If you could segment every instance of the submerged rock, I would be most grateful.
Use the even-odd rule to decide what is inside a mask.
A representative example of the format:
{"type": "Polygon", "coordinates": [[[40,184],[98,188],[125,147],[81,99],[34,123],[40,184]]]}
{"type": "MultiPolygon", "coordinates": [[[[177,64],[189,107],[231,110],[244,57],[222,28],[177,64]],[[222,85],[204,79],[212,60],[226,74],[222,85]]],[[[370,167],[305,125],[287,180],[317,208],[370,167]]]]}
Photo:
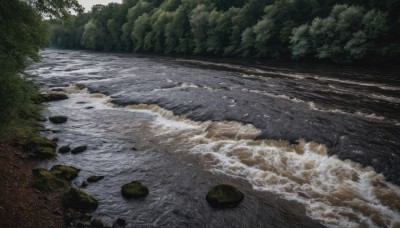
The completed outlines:
{"type": "Polygon", "coordinates": [[[68,99],[68,97],[65,93],[57,92],[50,92],[46,93],[43,93],[39,94],[39,95],[35,100],[36,103],[47,102],[63,100],[68,99]]]}
{"type": "Polygon", "coordinates": [[[121,218],[117,218],[116,223],[120,226],[125,226],[126,225],[126,221],[125,220],[121,218]]]}
{"type": "Polygon", "coordinates": [[[67,117],[63,116],[50,116],[49,118],[50,122],[54,123],[55,124],[60,124],[65,123],[68,119],[67,117]]]}
{"type": "Polygon", "coordinates": [[[95,198],[88,194],[76,188],[72,187],[70,190],[63,195],[63,200],[62,200],[65,207],[70,208],[81,211],[82,212],[87,212],[94,211],[98,206],[98,202],[95,198]]]}
{"type": "Polygon", "coordinates": [[[89,176],[91,177],[87,178],[87,182],[92,183],[92,182],[96,182],[104,178],[104,176],[97,176],[93,175],[95,176],[89,176]]]}
{"type": "Polygon", "coordinates": [[[80,170],[75,168],[71,166],[59,165],[55,165],[50,169],[50,173],[59,178],[69,181],[73,180],[78,174],[80,170]]]}
{"type": "Polygon", "coordinates": [[[149,192],[148,188],[138,181],[133,181],[129,183],[123,185],[121,189],[121,194],[122,192],[123,197],[128,198],[136,198],[143,197],[147,196],[149,192]]]}
{"type": "Polygon", "coordinates": [[[63,146],[58,149],[58,152],[63,153],[67,153],[71,151],[71,148],[70,147],[66,145],[67,146],[63,146]]]}
{"type": "Polygon", "coordinates": [[[235,207],[240,204],[244,197],[244,195],[240,190],[235,187],[231,185],[225,184],[220,184],[222,185],[213,186],[207,194],[206,199],[209,204],[213,207],[220,208],[231,208],[235,207]]]}
{"type": "Polygon", "coordinates": [[[32,186],[40,191],[45,192],[54,192],[63,191],[67,189],[69,185],[67,181],[61,179],[55,176],[49,171],[46,169],[42,168],[38,168],[33,170],[32,169],[33,178],[32,182],[32,186]]]}
{"type": "Polygon", "coordinates": [[[71,150],[71,153],[74,154],[80,153],[86,150],[87,148],[87,146],[85,145],[81,145],[83,146],[79,146],[71,150]]]}

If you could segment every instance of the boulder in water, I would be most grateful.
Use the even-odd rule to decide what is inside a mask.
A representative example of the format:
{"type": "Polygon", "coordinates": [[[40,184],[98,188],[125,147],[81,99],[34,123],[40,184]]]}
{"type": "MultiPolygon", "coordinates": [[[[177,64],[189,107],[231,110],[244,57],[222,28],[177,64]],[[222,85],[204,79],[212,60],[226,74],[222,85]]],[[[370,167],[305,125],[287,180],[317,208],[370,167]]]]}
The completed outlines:
{"type": "Polygon", "coordinates": [[[63,116],[50,116],[49,118],[50,122],[54,123],[55,124],[60,124],[65,123],[68,119],[67,117],[63,116]]]}
{"type": "Polygon", "coordinates": [[[67,146],[63,146],[58,149],[58,152],[61,153],[67,153],[71,151],[71,148],[70,147],[66,145],[67,146]]]}
{"type": "Polygon", "coordinates": [[[86,150],[87,148],[87,146],[85,145],[81,145],[83,146],[79,146],[71,150],[71,153],[74,154],[80,153],[86,150]]]}
{"type": "Polygon", "coordinates": [[[57,92],[49,92],[47,93],[43,93],[39,94],[39,96],[35,99],[35,103],[49,102],[54,101],[58,101],[68,99],[68,97],[65,93],[57,92]]]}
{"type": "Polygon", "coordinates": [[[75,168],[71,166],[59,165],[55,165],[50,169],[50,173],[59,178],[69,181],[73,180],[78,174],[80,170],[75,168]]]}
{"type": "Polygon", "coordinates": [[[138,181],[133,181],[129,183],[123,185],[121,189],[121,194],[122,192],[123,197],[128,198],[138,198],[147,196],[149,192],[148,188],[138,181]]]}
{"type": "Polygon", "coordinates": [[[244,197],[244,194],[238,189],[234,186],[226,184],[220,184],[210,189],[206,196],[206,199],[209,204],[213,207],[218,208],[231,208],[235,207],[240,204],[244,197]]]}
{"type": "Polygon", "coordinates": [[[89,176],[91,177],[87,178],[87,182],[91,183],[96,182],[104,178],[104,176],[97,176],[93,175],[95,176],[89,176]]]}
{"type": "Polygon", "coordinates": [[[83,212],[87,212],[94,211],[98,206],[98,201],[92,196],[76,188],[72,187],[70,190],[63,195],[63,203],[65,207],[74,209],[83,212]]]}

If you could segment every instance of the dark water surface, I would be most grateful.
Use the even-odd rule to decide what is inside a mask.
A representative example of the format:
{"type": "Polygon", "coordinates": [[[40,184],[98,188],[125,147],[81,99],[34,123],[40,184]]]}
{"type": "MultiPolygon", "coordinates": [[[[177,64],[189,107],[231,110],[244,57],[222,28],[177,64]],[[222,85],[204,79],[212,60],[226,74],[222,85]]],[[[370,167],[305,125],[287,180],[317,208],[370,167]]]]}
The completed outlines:
{"type": "Polygon", "coordinates": [[[273,63],[238,62],[218,59],[196,60],[76,51],[47,50],[42,52],[42,61],[30,67],[29,72],[38,76],[37,80],[48,88],[61,88],[70,95],[70,99],[49,104],[49,114],[67,115],[70,119],[65,125],[57,126],[47,123],[48,128],[62,131],[48,136],[60,138],[59,145],[89,145],[89,150],[79,155],[58,155],[58,161],[47,162],[44,166],[62,163],[83,169],[76,181],[77,185],[90,175],[106,175],[105,179],[84,189],[99,199],[100,206],[95,213],[109,223],[117,217],[126,218],[132,227],[308,227],[324,225],[334,227],[396,227],[400,225],[400,139],[400,79],[398,70],[366,69],[273,63]],[[237,184],[247,196],[239,208],[228,210],[214,210],[204,201],[204,195],[211,186],[221,182],[237,184]],[[150,195],[143,200],[124,200],[120,194],[120,185],[138,179],[150,187],[150,195]]]}

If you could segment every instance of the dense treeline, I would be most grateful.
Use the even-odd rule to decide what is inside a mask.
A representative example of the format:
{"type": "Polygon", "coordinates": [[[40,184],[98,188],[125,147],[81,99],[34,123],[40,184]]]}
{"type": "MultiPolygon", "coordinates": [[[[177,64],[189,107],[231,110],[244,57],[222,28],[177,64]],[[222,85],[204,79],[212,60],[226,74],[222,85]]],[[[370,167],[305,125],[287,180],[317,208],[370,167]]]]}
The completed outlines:
{"type": "Polygon", "coordinates": [[[35,125],[34,121],[40,114],[40,107],[32,101],[38,95],[38,89],[32,82],[31,78],[23,72],[29,61],[35,61],[39,60],[38,52],[42,48],[48,45],[49,40],[47,23],[43,20],[43,16],[61,18],[70,14],[68,10],[72,8],[81,9],[76,0],[11,0],[0,0],[0,104],[0,142],[6,133],[10,132],[11,128],[27,130],[30,124],[35,125]]]}
{"type": "Polygon", "coordinates": [[[106,6],[95,5],[89,13],[82,13],[61,24],[54,25],[51,31],[51,42],[53,46],[62,48],[85,49],[100,51],[146,52],[172,54],[194,54],[251,57],[298,58],[311,58],[326,59],[338,62],[351,62],[357,60],[394,60],[400,56],[400,1],[394,0],[246,0],[124,0],[122,4],[112,3],[106,6]]]}

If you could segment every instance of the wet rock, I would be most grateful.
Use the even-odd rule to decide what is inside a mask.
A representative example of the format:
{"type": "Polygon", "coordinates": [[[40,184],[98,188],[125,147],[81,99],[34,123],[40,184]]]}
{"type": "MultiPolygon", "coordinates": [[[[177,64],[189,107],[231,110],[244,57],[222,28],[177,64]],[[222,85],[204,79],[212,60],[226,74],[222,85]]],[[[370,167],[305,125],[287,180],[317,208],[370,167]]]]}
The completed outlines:
{"type": "Polygon", "coordinates": [[[87,182],[92,183],[92,182],[96,182],[104,178],[104,176],[97,176],[93,175],[95,176],[89,176],[91,177],[87,178],[87,182]]]}
{"type": "Polygon", "coordinates": [[[83,212],[90,212],[95,210],[98,206],[98,202],[95,198],[88,194],[76,188],[72,187],[69,191],[64,194],[62,200],[65,207],[74,209],[83,212]]]}
{"type": "Polygon", "coordinates": [[[43,93],[39,94],[39,95],[35,100],[34,99],[35,103],[49,102],[54,101],[58,101],[68,99],[68,97],[65,93],[57,92],[49,92],[47,93],[43,93]]]}
{"type": "Polygon", "coordinates": [[[117,218],[116,223],[120,226],[125,226],[126,225],[126,221],[125,220],[121,218],[117,218]]]}
{"type": "Polygon", "coordinates": [[[52,133],[58,133],[62,131],[59,130],[51,130],[52,133]]]}
{"type": "Polygon", "coordinates": [[[55,165],[50,169],[50,173],[55,176],[62,179],[69,181],[73,180],[78,174],[80,170],[75,168],[71,166],[59,165],[55,165]]]}
{"type": "Polygon", "coordinates": [[[117,219],[114,223],[113,222],[112,228],[118,228],[125,227],[126,225],[126,221],[124,219],[118,218],[117,219]]]}
{"type": "Polygon", "coordinates": [[[58,137],[54,137],[53,139],[52,137],[52,141],[57,142],[59,141],[59,138],[58,137]]]}
{"type": "Polygon", "coordinates": [[[44,192],[56,192],[63,191],[67,189],[69,185],[66,181],[59,178],[58,178],[50,173],[51,172],[46,169],[42,168],[39,168],[32,170],[33,177],[32,182],[32,186],[38,190],[44,192]]]}
{"type": "Polygon", "coordinates": [[[133,151],[137,151],[137,148],[133,147],[130,149],[133,151]]]}
{"type": "Polygon", "coordinates": [[[85,109],[93,109],[95,107],[91,106],[87,106],[89,107],[85,107],[85,109]]]}
{"type": "Polygon", "coordinates": [[[50,122],[54,123],[55,124],[60,124],[65,123],[68,119],[67,117],[63,116],[53,116],[49,117],[50,122]]]}
{"type": "Polygon", "coordinates": [[[95,228],[103,228],[104,226],[101,220],[96,218],[91,221],[91,226],[95,228]]]}
{"type": "Polygon", "coordinates": [[[143,197],[147,196],[149,192],[148,188],[138,181],[133,181],[131,182],[126,184],[122,186],[121,191],[123,197],[128,198],[136,198],[143,197]]]}
{"type": "Polygon", "coordinates": [[[67,153],[71,151],[71,148],[70,147],[66,145],[67,146],[63,146],[58,149],[58,152],[61,153],[67,153]]]}
{"type": "Polygon", "coordinates": [[[209,204],[213,207],[218,208],[231,208],[235,207],[240,204],[244,197],[244,195],[240,190],[235,187],[231,185],[225,184],[220,184],[222,185],[213,186],[207,194],[206,199],[209,204]]]}
{"type": "Polygon", "coordinates": [[[81,186],[80,187],[84,188],[88,186],[88,183],[86,181],[82,181],[81,186]]]}
{"type": "Polygon", "coordinates": [[[79,101],[75,103],[78,104],[83,104],[88,103],[83,101],[79,101]]]}
{"type": "Polygon", "coordinates": [[[71,150],[71,153],[74,154],[80,153],[86,150],[87,148],[87,146],[85,145],[81,145],[83,146],[79,146],[71,150]]]}
{"type": "Polygon", "coordinates": [[[63,92],[65,90],[62,88],[52,88],[51,91],[59,92],[63,92]]]}

